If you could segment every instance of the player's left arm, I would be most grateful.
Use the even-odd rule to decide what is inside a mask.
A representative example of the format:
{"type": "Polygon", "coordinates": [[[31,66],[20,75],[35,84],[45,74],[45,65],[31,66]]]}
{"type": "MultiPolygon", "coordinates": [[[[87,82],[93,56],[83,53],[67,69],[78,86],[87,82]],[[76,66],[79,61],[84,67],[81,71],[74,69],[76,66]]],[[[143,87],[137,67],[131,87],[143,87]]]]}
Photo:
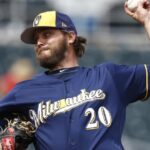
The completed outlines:
{"type": "Polygon", "coordinates": [[[126,86],[128,92],[126,92],[130,95],[134,96],[133,99],[138,100],[144,101],[148,99],[150,95],[150,65],[148,64],[140,64],[142,65],[137,65],[129,66],[127,70],[124,73],[130,77],[128,79],[127,77],[127,82],[129,83],[127,87],[126,86]]]}
{"type": "Polygon", "coordinates": [[[150,40],[150,2],[147,0],[140,0],[136,9],[135,10],[135,11],[130,10],[127,5],[127,1],[125,2],[124,9],[126,13],[138,22],[143,25],[149,37],[150,40]]]}
{"type": "Polygon", "coordinates": [[[105,67],[107,67],[107,70],[109,70],[111,76],[111,80],[115,83],[116,90],[117,90],[121,98],[120,100],[126,105],[130,103],[134,102],[138,100],[147,100],[150,95],[150,65],[143,64],[133,65],[123,65],[113,64],[109,64],[105,67]]]}
{"type": "MultiPolygon", "coordinates": [[[[138,22],[143,25],[149,37],[150,40],[150,2],[147,0],[140,0],[137,6],[135,10],[134,8],[134,11],[129,9],[127,5],[128,5],[126,0],[124,7],[126,13],[138,22]]],[[[150,93],[150,65],[146,65],[145,63],[144,67],[145,75],[142,76],[144,77],[140,77],[143,79],[143,84],[145,81],[145,96],[144,95],[143,100],[145,100],[149,97],[150,93]]],[[[144,89],[144,88],[143,88],[141,79],[139,79],[137,80],[141,82],[140,84],[139,82],[139,87],[141,88],[139,88],[142,92],[144,89]]],[[[141,75],[143,71],[140,71],[137,74],[137,75],[141,73],[141,75]]]]}
{"type": "Polygon", "coordinates": [[[150,95],[150,65],[148,64],[142,64],[138,65],[135,65],[127,67],[126,71],[124,73],[128,76],[130,77],[127,77],[127,81],[126,82],[128,83],[126,87],[127,91],[128,94],[131,95],[131,96],[135,101],[138,100],[144,101],[148,99],[150,95]]]}
{"type": "Polygon", "coordinates": [[[145,95],[142,100],[147,100],[150,94],[150,65],[144,64],[145,76],[145,95]]]}

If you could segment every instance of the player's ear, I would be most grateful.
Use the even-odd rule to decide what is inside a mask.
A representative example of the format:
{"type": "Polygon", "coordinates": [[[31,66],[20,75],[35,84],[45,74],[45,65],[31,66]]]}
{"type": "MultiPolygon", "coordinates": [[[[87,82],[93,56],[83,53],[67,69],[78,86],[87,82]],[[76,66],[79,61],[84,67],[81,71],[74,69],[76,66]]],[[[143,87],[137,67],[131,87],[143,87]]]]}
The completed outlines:
{"type": "Polygon", "coordinates": [[[69,45],[74,43],[74,42],[76,38],[76,34],[73,32],[69,32],[68,35],[68,43],[69,45]]]}

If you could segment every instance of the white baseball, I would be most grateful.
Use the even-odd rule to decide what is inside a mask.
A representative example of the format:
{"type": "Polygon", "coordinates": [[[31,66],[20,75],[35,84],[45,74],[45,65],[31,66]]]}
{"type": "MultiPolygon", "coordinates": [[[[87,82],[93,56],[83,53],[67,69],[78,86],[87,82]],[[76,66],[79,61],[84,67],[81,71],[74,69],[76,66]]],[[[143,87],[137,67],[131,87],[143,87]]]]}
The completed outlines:
{"type": "Polygon", "coordinates": [[[130,11],[135,12],[137,8],[139,3],[141,0],[128,0],[127,2],[127,6],[130,11]]]}

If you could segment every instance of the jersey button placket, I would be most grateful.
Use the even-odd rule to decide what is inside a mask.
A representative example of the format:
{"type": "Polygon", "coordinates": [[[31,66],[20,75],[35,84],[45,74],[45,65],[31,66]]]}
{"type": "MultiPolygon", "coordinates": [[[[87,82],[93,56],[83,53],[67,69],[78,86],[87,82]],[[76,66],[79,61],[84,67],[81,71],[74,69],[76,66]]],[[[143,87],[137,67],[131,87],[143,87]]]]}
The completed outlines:
{"type": "MultiPolygon", "coordinates": [[[[70,135],[69,142],[69,150],[71,150],[75,149],[76,141],[76,131],[74,130],[75,128],[75,124],[74,126],[75,121],[72,116],[70,117],[69,118],[70,129],[70,133],[69,137],[70,135]]],[[[72,96],[72,91],[73,91],[70,84],[67,82],[65,83],[66,89],[66,94],[67,98],[73,97],[72,96]]],[[[74,110],[69,110],[72,111],[74,110]]]]}
{"type": "Polygon", "coordinates": [[[71,140],[70,143],[73,147],[75,145],[75,141],[73,140],[71,140]]]}

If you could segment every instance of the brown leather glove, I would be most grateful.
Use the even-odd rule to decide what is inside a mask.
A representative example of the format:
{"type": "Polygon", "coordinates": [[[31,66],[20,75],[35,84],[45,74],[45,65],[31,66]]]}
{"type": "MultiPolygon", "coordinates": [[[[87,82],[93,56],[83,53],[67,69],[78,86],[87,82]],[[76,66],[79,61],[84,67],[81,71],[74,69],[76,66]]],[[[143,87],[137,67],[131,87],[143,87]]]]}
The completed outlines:
{"type": "Polygon", "coordinates": [[[28,146],[29,144],[33,142],[33,138],[35,130],[31,122],[23,120],[22,119],[18,117],[11,120],[6,119],[8,123],[4,130],[2,129],[1,128],[0,141],[0,150],[25,150],[28,146]]]}

